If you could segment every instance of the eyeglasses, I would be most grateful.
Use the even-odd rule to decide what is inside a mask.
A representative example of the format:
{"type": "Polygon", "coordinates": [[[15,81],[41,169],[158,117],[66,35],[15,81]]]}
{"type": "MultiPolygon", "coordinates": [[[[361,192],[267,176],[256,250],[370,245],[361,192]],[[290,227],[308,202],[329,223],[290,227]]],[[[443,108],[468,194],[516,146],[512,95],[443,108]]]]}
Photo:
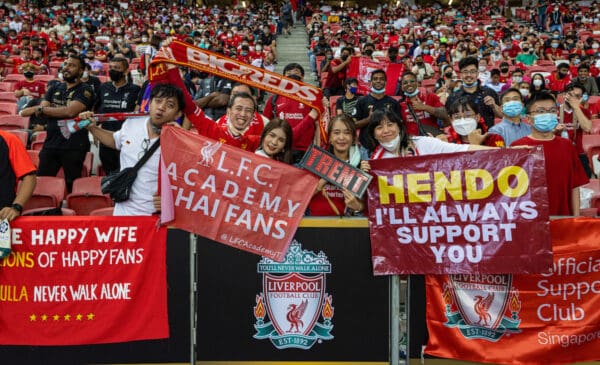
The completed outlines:
{"type": "Polygon", "coordinates": [[[548,109],[537,109],[530,112],[530,114],[544,114],[548,113],[555,114],[559,111],[558,110],[557,108],[552,108],[548,109]]]}
{"type": "Polygon", "coordinates": [[[142,152],[141,150],[138,154],[138,159],[141,159],[145,154],[148,150],[150,146],[150,139],[146,138],[144,138],[141,144],[142,152]]]}
{"type": "Polygon", "coordinates": [[[469,70],[461,70],[460,73],[463,74],[467,74],[465,75],[471,74],[476,75],[474,74],[478,74],[478,70],[476,69],[473,69],[469,70]]]}

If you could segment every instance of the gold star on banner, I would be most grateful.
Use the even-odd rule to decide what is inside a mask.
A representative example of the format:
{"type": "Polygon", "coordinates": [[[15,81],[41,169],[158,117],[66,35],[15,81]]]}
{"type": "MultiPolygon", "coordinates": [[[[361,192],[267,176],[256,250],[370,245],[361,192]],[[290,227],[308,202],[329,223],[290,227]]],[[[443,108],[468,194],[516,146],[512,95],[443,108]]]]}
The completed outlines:
{"type": "Polygon", "coordinates": [[[37,316],[34,314],[31,314],[29,318],[31,319],[29,320],[33,322],[37,320],[37,316]]]}
{"type": "Polygon", "coordinates": [[[71,315],[67,314],[65,315],[64,316],[64,320],[66,321],[70,321],[71,315]]]}
{"type": "Polygon", "coordinates": [[[48,317],[47,315],[43,314],[41,316],[42,321],[46,321],[48,317]]]}
{"type": "Polygon", "coordinates": [[[92,313],[88,313],[90,314],[87,314],[87,319],[89,320],[93,320],[95,317],[96,316],[92,313]]]}
{"type": "Polygon", "coordinates": [[[54,314],[56,315],[53,315],[53,320],[55,321],[59,321],[60,317],[58,314],[54,314]]]}
{"type": "Polygon", "coordinates": [[[76,316],[76,320],[79,321],[81,321],[83,317],[83,315],[81,314],[77,314],[76,316]]]}

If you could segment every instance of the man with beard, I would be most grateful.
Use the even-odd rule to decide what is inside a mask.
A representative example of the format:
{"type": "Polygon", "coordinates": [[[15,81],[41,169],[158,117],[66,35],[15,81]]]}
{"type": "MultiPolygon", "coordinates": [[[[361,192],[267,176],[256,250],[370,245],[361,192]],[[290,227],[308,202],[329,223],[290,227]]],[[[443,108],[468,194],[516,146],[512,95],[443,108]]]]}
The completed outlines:
{"type": "MultiPolygon", "coordinates": [[[[109,74],[110,80],[102,84],[99,90],[98,97],[99,98],[97,113],[133,112],[140,92],[140,87],[128,81],[129,64],[126,58],[120,57],[115,57],[109,63],[109,74]]],[[[105,146],[101,145],[99,149],[99,155],[103,168],[107,175],[120,171],[119,158],[119,151],[105,146]]],[[[102,125],[103,129],[111,131],[117,131],[121,129],[122,121],[105,121],[102,125]]]]}
{"type": "Polygon", "coordinates": [[[47,136],[39,156],[38,176],[55,176],[62,166],[67,187],[70,192],[74,180],[81,176],[83,164],[86,154],[89,150],[90,144],[87,131],[83,130],[73,133],[67,140],[62,134],[57,122],[62,119],[76,118],[80,112],[91,109],[94,103],[94,94],[90,86],[81,82],[81,77],[85,68],[85,60],[78,56],[71,55],[64,63],[62,71],[64,82],[56,83],[49,89],[40,105],[23,109],[20,114],[27,117],[34,115],[47,118],[47,136]]]}

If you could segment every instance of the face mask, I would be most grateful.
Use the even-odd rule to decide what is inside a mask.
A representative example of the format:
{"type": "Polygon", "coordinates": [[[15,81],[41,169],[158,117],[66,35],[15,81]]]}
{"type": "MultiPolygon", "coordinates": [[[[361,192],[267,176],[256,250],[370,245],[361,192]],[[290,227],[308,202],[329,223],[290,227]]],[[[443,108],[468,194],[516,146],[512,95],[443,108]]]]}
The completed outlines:
{"type": "Polygon", "coordinates": [[[62,73],[58,73],[57,75],[58,79],[63,80],[65,80],[63,78],[63,74],[62,73]]]}
{"type": "Polygon", "coordinates": [[[355,94],[356,94],[357,90],[357,87],[350,87],[349,90],[350,93],[355,94]]]}
{"type": "Polygon", "coordinates": [[[521,89],[519,90],[521,94],[523,97],[527,97],[529,94],[529,90],[527,89],[521,89]]]}
{"type": "Polygon", "coordinates": [[[543,113],[545,114],[534,115],[534,121],[533,126],[534,124],[535,129],[543,133],[553,131],[556,127],[558,123],[558,118],[556,114],[552,113],[543,113]]]}
{"type": "Polygon", "coordinates": [[[574,61],[574,65],[579,65],[580,64],[580,60],[579,59],[575,59],[574,61]]]}
{"type": "Polygon", "coordinates": [[[373,87],[371,87],[371,92],[377,94],[383,94],[385,92],[385,88],[379,89],[377,89],[373,87]]]}
{"type": "Polygon", "coordinates": [[[508,68],[504,68],[502,69],[501,70],[502,73],[506,73],[510,70],[508,68]]]}
{"type": "Polygon", "coordinates": [[[541,87],[543,83],[543,81],[538,79],[534,80],[533,80],[532,84],[536,87],[541,87]]]}
{"type": "Polygon", "coordinates": [[[477,125],[477,121],[473,118],[462,118],[452,121],[452,125],[454,129],[458,134],[462,136],[466,136],[474,130],[476,129],[477,125]]]}
{"type": "Polygon", "coordinates": [[[512,76],[512,82],[514,83],[518,83],[522,82],[522,77],[518,76],[514,76],[513,78],[512,76]]]}
{"type": "Polygon", "coordinates": [[[510,101],[508,102],[507,102],[502,105],[502,109],[504,114],[509,117],[515,117],[521,114],[523,108],[523,104],[519,101],[510,101]]]}
{"type": "Polygon", "coordinates": [[[452,78],[453,74],[451,73],[447,73],[446,72],[445,77],[449,79],[452,78]]]}
{"type": "Polygon", "coordinates": [[[414,97],[414,96],[418,95],[419,91],[420,90],[416,89],[411,93],[404,92],[404,95],[410,98],[414,97]]]}
{"type": "Polygon", "coordinates": [[[83,44],[84,48],[88,48],[90,45],[90,43],[88,42],[84,42],[83,44]]]}
{"type": "Polygon", "coordinates": [[[424,51],[423,49],[423,54],[427,55],[428,54],[430,53],[429,49],[425,49],[424,51]]]}
{"type": "Polygon", "coordinates": [[[553,43],[552,42],[551,47],[555,49],[558,48],[558,44],[557,43],[553,43]]]}
{"type": "Polygon", "coordinates": [[[406,49],[404,48],[400,48],[399,51],[400,54],[404,54],[406,51],[406,49]]]}
{"type": "Polygon", "coordinates": [[[584,103],[588,101],[589,97],[589,95],[585,93],[582,96],[582,102],[584,102],[584,103]]]}
{"type": "Polygon", "coordinates": [[[487,70],[487,66],[479,66],[478,68],[479,72],[485,72],[487,70]]]}
{"type": "Polygon", "coordinates": [[[143,43],[148,42],[148,38],[146,37],[142,37],[141,40],[143,43]]]}
{"type": "Polygon", "coordinates": [[[84,71],[82,75],[82,78],[88,78],[89,74],[87,71],[84,71]]]}
{"type": "Polygon", "coordinates": [[[124,74],[123,72],[116,70],[111,70],[113,69],[109,70],[109,77],[111,80],[111,81],[115,82],[119,81],[123,78],[124,74]]]}
{"type": "Polygon", "coordinates": [[[34,76],[34,72],[32,71],[25,71],[24,74],[25,77],[28,78],[33,78],[34,76]]]}
{"type": "Polygon", "coordinates": [[[433,43],[433,40],[427,40],[427,44],[430,45],[434,44],[433,43]]]}
{"type": "Polygon", "coordinates": [[[365,55],[370,56],[373,54],[373,50],[369,49],[364,51],[365,55]]]}
{"type": "Polygon", "coordinates": [[[396,152],[398,148],[400,141],[400,137],[398,134],[393,140],[388,142],[380,143],[383,148],[389,152],[396,152]]]}
{"type": "Polygon", "coordinates": [[[592,47],[594,49],[598,49],[599,47],[599,45],[597,44],[593,44],[592,47]]]}
{"type": "Polygon", "coordinates": [[[518,34],[517,35],[516,34],[514,38],[516,39],[514,40],[520,40],[521,38],[522,37],[518,34]]]}
{"type": "Polygon", "coordinates": [[[467,88],[472,88],[477,86],[478,85],[478,81],[476,79],[474,82],[470,84],[463,81],[463,86],[467,88]]]}

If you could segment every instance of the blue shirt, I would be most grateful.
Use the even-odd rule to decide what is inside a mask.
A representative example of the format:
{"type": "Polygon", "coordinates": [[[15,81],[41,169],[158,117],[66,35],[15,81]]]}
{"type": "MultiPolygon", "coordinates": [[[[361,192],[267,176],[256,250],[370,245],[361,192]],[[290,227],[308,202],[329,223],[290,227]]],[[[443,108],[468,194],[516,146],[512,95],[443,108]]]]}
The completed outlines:
{"type": "Polygon", "coordinates": [[[505,146],[509,146],[515,141],[531,134],[531,126],[527,124],[521,122],[518,124],[513,123],[503,118],[501,123],[495,125],[491,127],[488,131],[488,133],[497,134],[503,138],[505,146]]]}

